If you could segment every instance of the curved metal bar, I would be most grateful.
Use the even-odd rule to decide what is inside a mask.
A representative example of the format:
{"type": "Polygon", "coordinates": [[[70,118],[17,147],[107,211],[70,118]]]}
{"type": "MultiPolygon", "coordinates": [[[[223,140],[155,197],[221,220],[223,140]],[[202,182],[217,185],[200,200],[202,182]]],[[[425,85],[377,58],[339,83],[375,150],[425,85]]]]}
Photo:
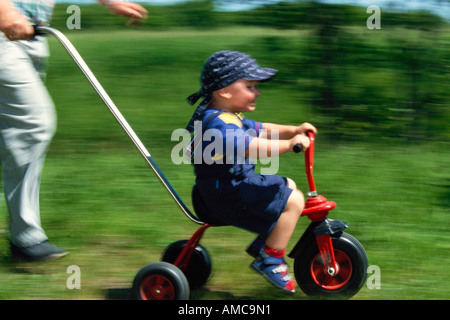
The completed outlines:
{"type": "Polygon", "coordinates": [[[148,164],[152,169],[158,178],[183,212],[190,220],[198,224],[205,224],[201,221],[191,212],[157,165],[146,148],[121,113],[104,89],[78,52],[65,35],[56,29],[49,27],[39,26],[35,29],[39,33],[46,33],[51,34],[56,37],[79,67],[105,104],[132,141],[140,152],[148,164]]]}

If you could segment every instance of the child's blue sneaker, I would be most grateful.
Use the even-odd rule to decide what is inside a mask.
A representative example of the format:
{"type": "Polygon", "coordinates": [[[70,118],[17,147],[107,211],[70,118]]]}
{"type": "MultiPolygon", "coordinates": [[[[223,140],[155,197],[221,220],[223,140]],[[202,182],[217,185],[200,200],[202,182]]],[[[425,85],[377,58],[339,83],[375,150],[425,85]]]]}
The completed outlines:
{"type": "Polygon", "coordinates": [[[284,259],[285,258],[279,258],[273,257],[262,251],[259,257],[258,257],[252,262],[251,267],[255,270],[261,274],[272,284],[276,287],[290,293],[295,293],[295,289],[296,285],[295,282],[289,274],[288,271],[288,266],[284,259]]]}

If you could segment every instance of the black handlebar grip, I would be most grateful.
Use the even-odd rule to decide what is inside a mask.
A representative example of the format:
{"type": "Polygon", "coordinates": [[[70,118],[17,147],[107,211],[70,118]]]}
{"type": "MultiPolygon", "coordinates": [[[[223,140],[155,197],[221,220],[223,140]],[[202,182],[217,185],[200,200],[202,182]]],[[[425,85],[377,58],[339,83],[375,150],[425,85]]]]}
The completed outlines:
{"type": "Polygon", "coordinates": [[[42,32],[39,30],[38,29],[39,26],[37,25],[33,25],[34,32],[34,36],[40,36],[47,35],[43,32],[42,32]]]}
{"type": "Polygon", "coordinates": [[[296,153],[298,153],[302,152],[303,148],[304,147],[300,144],[298,144],[293,147],[293,151],[296,153]]]}

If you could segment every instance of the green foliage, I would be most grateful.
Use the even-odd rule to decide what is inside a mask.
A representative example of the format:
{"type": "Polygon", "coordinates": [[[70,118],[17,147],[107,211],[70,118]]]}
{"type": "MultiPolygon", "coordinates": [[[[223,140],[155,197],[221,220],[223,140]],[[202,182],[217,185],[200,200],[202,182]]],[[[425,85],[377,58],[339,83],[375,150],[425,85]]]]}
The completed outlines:
{"type": "MultiPolygon", "coordinates": [[[[150,18],[146,24],[140,27],[144,29],[165,30],[178,27],[187,28],[205,28],[236,25],[261,26],[273,28],[290,29],[302,28],[312,25],[363,26],[369,16],[366,12],[366,8],[359,6],[322,4],[311,1],[283,2],[264,6],[248,11],[226,12],[214,10],[213,0],[199,0],[183,2],[175,5],[164,6],[144,5],[149,10],[150,18]]],[[[382,27],[402,27],[410,29],[432,30],[447,25],[443,19],[431,13],[423,11],[417,11],[406,13],[392,12],[382,9],[382,27]]],[[[82,28],[97,28],[108,27],[123,28],[123,23],[115,17],[108,15],[106,10],[98,5],[82,5],[82,28]]],[[[66,9],[71,3],[57,3],[52,24],[57,27],[64,27],[67,16],[66,9]]]]}
{"type": "MultiPolygon", "coordinates": [[[[370,30],[365,27],[368,15],[363,7],[340,5],[326,5],[313,2],[284,2],[244,12],[215,12],[211,1],[194,1],[171,6],[148,6],[150,14],[147,24],[141,26],[140,30],[170,30],[181,28],[199,30],[240,26],[255,26],[300,31],[299,38],[262,37],[258,43],[253,43],[247,48],[274,65],[281,65],[280,81],[295,91],[302,91],[299,98],[307,100],[314,112],[320,114],[320,126],[335,139],[339,137],[351,136],[356,139],[376,138],[380,136],[401,137],[408,140],[423,139],[449,139],[448,123],[450,116],[446,108],[450,93],[448,78],[449,45],[448,26],[442,19],[427,12],[397,13],[382,10],[381,20],[382,30],[370,30]]],[[[96,29],[123,30],[126,19],[116,19],[99,6],[92,5],[81,7],[82,30],[96,29]]],[[[57,7],[53,26],[64,29],[67,16],[64,4],[57,7]]]]}

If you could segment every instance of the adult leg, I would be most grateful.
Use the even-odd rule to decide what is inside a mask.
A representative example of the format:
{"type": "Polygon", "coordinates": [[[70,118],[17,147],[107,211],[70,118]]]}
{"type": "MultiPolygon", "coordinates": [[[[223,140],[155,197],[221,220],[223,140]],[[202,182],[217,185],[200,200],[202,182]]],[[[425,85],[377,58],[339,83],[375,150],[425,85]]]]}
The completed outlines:
{"type": "Polygon", "coordinates": [[[11,220],[10,225],[11,241],[13,245],[23,248],[32,246],[46,241],[47,237],[41,226],[39,204],[39,193],[41,172],[48,146],[54,134],[56,118],[53,103],[41,79],[39,67],[43,43],[38,41],[17,43],[8,41],[1,36],[0,41],[1,48],[0,55],[0,152],[3,168],[3,175],[5,194],[11,220]]]}

